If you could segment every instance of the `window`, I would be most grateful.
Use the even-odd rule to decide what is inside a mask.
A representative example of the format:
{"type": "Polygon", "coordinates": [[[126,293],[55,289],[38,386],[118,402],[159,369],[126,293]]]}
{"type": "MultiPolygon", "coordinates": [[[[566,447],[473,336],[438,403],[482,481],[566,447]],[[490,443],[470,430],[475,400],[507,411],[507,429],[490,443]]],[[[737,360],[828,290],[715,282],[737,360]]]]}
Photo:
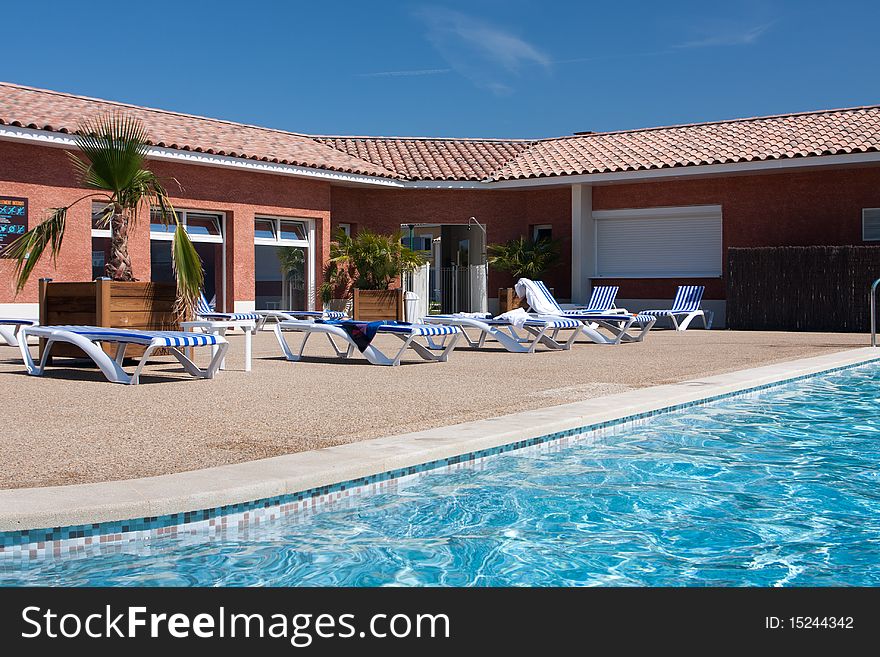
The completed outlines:
{"type": "Polygon", "coordinates": [[[309,229],[306,221],[284,218],[256,217],[254,233],[256,243],[270,243],[293,244],[308,246],[309,236],[309,229]]]}
{"type": "MultiPolygon", "coordinates": [[[[150,214],[150,230],[151,234],[160,233],[168,233],[173,234],[175,228],[175,224],[169,216],[166,223],[163,219],[162,214],[160,210],[156,208],[152,208],[150,214]]],[[[175,212],[179,220],[182,219],[182,213],[178,211],[179,212],[175,212]]]]}
{"type": "Polygon", "coordinates": [[[347,236],[351,236],[352,232],[352,225],[348,223],[339,223],[338,226],[338,230],[342,232],[347,236]]]}
{"type": "Polygon", "coordinates": [[[552,240],[552,226],[545,224],[543,225],[536,225],[532,227],[532,239],[536,242],[543,239],[552,240]]]}
{"type": "MultiPolygon", "coordinates": [[[[210,213],[198,211],[175,211],[176,217],[183,225],[187,233],[193,241],[212,242],[223,243],[223,215],[219,213],[210,213]]],[[[151,239],[171,239],[176,229],[176,223],[171,217],[164,221],[161,212],[158,208],[152,208],[150,215],[150,227],[151,239]]]]}
{"type": "Polygon", "coordinates": [[[311,220],[277,217],[254,217],[255,304],[257,309],[296,310],[313,309],[315,304],[314,278],[312,273],[315,268],[313,243],[314,237],[314,228],[311,220]]]}
{"type": "Polygon", "coordinates": [[[281,219],[280,222],[280,227],[279,238],[282,240],[293,240],[304,241],[307,239],[306,232],[306,228],[304,222],[285,220],[281,219]]]}
{"type": "Polygon", "coordinates": [[[91,244],[92,276],[93,280],[104,276],[106,263],[109,259],[110,247],[111,229],[106,211],[108,205],[93,201],[91,210],[92,214],[91,244]]]}
{"type": "Polygon", "coordinates": [[[430,235],[414,235],[411,239],[409,235],[403,236],[401,240],[403,245],[415,251],[432,251],[433,236],[429,234],[430,235]]]}
{"type": "Polygon", "coordinates": [[[185,227],[189,236],[215,236],[220,237],[222,234],[220,223],[220,219],[217,215],[188,212],[186,214],[185,227]]]}
{"type": "MultiPolygon", "coordinates": [[[[198,210],[175,210],[176,218],[185,229],[192,242],[202,264],[204,278],[203,289],[205,296],[209,299],[216,297],[219,311],[226,312],[226,245],[224,240],[225,224],[225,215],[221,212],[214,212],[198,210]]],[[[150,220],[151,282],[173,283],[175,279],[172,262],[171,244],[177,223],[173,217],[163,218],[159,208],[151,208],[150,220]]]]}
{"type": "Polygon", "coordinates": [[[616,278],[719,277],[722,271],[722,219],[721,206],[692,206],[684,207],[649,208],[592,212],[595,224],[596,277],[616,278]]]}
{"type": "Polygon", "coordinates": [[[110,215],[107,211],[110,206],[96,202],[92,202],[92,236],[110,236],[110,225],[109,221],[110,215]]]}
{"type": "Polygon", "coordinates": [[[92,237],[92,280],[105,276],[105,269],[106,263],[109,257],[110,247],[110,237],[92,237]]]}
{"type": "Polygon", "coordinates": [[[862,210],[862,237],[863,241],[880,241],[880,208],[867,208],[862,210]]]}

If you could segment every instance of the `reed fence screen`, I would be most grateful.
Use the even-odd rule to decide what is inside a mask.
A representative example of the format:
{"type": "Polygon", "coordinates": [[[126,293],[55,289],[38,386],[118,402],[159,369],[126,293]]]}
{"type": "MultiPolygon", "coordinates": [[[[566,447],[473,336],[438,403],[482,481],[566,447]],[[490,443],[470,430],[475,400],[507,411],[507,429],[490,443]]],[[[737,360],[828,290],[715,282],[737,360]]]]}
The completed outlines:
{"type": "Polygon", "coordinates": [[[863,332],[869,331],[868,293],[871,283],[880,276],[880,246],[811,246],[805,247],[728,248],[727,305],[727,326],[732,329],[807,331],[863,332]]]}

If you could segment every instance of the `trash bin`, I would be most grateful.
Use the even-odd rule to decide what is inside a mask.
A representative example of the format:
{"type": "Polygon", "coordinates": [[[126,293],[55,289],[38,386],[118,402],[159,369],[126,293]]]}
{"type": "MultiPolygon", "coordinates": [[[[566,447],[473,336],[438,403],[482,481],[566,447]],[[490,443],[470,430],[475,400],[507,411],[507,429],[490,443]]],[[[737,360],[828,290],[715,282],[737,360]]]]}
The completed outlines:
{"type": "Polygon", "coordinates": [[[404,296],[404,307],[405,321],[412,323],[419,319],[418,315],[419,297],[415,292],[407,291],[404,296]]]}

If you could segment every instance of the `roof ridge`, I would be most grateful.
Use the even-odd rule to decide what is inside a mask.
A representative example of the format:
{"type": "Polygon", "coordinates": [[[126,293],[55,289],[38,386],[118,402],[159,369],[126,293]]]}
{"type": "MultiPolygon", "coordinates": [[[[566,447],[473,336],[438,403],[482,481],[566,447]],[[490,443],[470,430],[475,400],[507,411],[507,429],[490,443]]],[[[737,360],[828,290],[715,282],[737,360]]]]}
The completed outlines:
{"type": "Polygon", "coordinates": [[[430,141],[471,142],[511,143],[510,142],[531,144],[548,138],[537,139],[521,138],[493,138],[471,137],[451,137],[403,136],[339,135],[307,135],[316,140],[330,139],[373,140],[404,141],[430,141]]]}
{"type": "Polygon", "coordinates": [[[177,116],[225,124],[238,127],[244,127],[300,137],[308,139],[313,136],[303,133],[299,133],[281,129],[218,118],[146,106],[77,94],[28,86],[0,80],[0,86],[4,86],[57,96],[107,104],[137,110],[144,110],[173,116],[177,116]]]}
{"type": "Polygon", "coordinates": [[[628,129],[590,132],[582,134],[565,135],[557,137],[549,137],[533,140],[537,142],[543,142],[573,139],[589,138],[595,136],[635,133],[693,127],[739,123],[767,120],[824,114],[830,114],[844,112],[851,112],[880,109],[880,104],[868,105],[784,113],[760,116],[742,117],[710,121],[706,121],[628,129]]]}

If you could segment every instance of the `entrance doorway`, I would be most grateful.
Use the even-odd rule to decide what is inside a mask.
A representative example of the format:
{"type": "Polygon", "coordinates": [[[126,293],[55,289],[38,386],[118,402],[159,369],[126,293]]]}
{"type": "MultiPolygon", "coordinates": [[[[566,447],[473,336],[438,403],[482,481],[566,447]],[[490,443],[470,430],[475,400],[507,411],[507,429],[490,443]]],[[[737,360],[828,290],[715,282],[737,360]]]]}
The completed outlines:
{"type": "Polygon", "coordinates": [[[402,224],[403,243],[421,253],[428,260],[429,271],[430,308],[433,313],[486,312],[488,303],[487,294],[487,275],[485,229],[473,218],[469,224],[402,224]]]}

